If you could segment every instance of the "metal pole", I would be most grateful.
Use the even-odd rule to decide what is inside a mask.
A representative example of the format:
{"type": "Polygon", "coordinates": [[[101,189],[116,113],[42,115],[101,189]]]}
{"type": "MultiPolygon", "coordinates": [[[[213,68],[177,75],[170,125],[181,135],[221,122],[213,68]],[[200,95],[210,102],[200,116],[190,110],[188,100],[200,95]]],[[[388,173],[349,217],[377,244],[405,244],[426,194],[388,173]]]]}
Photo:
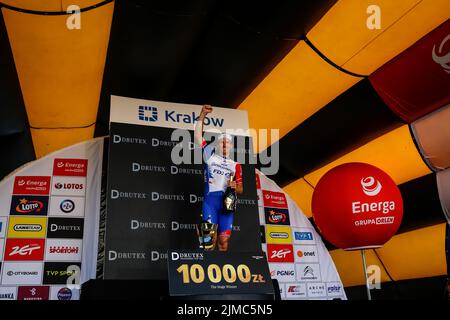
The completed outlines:
{"type": "Polygon", "coordinates": [[[365,280],[367,292],[368,300],[371,300],[370,286],[369,285],[367,274],[367,270],[365,256],[365,252],[363,248],[361,251],[361,252],[363,264],[365,280]]]}

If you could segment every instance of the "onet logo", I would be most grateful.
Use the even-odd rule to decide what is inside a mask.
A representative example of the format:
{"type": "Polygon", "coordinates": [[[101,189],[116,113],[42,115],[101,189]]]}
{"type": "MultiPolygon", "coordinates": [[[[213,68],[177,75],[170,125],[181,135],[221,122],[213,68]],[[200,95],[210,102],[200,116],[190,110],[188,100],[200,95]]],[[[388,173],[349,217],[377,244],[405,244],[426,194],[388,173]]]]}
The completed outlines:
{"type": "Polygon", "coordinates": [[[366,177],[361,179],[361,183],[362,189],[365,194],[369,196],[375,196],[379,194],[382,188],[382,186],[380,182],[373,177],[369,176],[371,177],[366,177]]]}
{"type": "Polygon", "coordinates": [[[156,107],[148,106],[139,106],[138,111],[138,119],[144,121],[150,122],[154,122],[158,120],[158,112],[156,107]]]}
{"type": "Polygon", "coordinates": [[[433,47],[432,55],[432,59],[444,69],[444,71],[450,74],[450,51],[445,54],[443,52],[443,48],[446,43],[450,40],[450,34],[443,39],[443,40],[440,44],[438,49],[435,44],[433,47]]]}

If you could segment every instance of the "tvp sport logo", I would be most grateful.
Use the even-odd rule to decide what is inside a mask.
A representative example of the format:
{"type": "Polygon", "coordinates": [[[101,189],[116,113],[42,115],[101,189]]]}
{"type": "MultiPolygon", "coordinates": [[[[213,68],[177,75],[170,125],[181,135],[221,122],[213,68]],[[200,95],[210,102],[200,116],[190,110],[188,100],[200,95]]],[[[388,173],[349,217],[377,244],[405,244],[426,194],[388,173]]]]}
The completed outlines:
{"type": "Polygon", "coordinates": [[[148,106],[142,106],[142,105],[138,107],[138,119],[142,121],[153,122],[157,121],[158,119],[158,112],[156,107],[148,106]]]}

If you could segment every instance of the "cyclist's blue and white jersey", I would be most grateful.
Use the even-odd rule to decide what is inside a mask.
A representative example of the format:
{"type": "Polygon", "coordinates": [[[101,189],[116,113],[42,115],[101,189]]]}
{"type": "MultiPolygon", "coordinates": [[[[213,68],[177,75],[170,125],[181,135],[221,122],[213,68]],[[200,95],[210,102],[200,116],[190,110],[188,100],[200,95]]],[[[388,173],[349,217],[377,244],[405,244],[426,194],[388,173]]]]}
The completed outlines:
{"type": "Polygon", "coordinates": [[[230,177],[234,175],[236,183],[242,183],[242,170],[240,164],[228,158],[223,157],[215,153],[214,147],[207,145],[204,139],[202,144],[204,160],[204,183],[203,218],[211,223],[218,224],[218,231],[219,235],[230,235],[231,233],[233,222],[233,214],[226,212],[223,207],[223,197],[227,187],[230,177]]]}
{"type": "Polygon", "coordinates": [[[226,158],[215,153],[214,147],[207,145],[204,139],[202,144],[205,166],[204,170],[205,180],[205,190],[204,195],[206,196],[212,192],[225,192],[227,188],[227,184],[231,176],[234,176],[236,183],[242,183],[242,170],[240,164],[228,158],[226,158]]]}

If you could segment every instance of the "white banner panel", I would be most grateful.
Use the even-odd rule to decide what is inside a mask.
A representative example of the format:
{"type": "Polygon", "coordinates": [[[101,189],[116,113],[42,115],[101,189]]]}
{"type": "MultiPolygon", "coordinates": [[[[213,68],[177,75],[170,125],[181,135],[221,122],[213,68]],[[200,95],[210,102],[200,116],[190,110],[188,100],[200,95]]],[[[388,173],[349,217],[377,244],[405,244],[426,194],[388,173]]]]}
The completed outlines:
{"type": "MultiPolygon", "coordinates": [[[[155,126],[178,129],[193,130],[201,111],[202,106],[196,105],[165,102],[139,99],[130,98],[111,95],[111,101],[110,122],[133,124],[147,126],[155,126]]],[[[226,108],[214,107],[214,111],[204,119],[204,131],[212,132],[217,131],[224,132],[225,130],[240,129],[246,132],[235,133],[239,135],[250,135],[246,131],[248,128],[248,115],[246,111],[226,108]]]]}
{"type": "Polygon", "coordinates": [[[68,270],[73,263],[75,269],[81,265],[80,284],[95,277],[98,247],[98,231],[100,204],[100,189],[104,138],[97,138],[58,151],[21,167],[0,182],[0,299],[37,300],[55,299],[60,300],[70,300],[79,299],[79,290],[67,284],[68,270]],[[42,231],[35,233],[35,237],[28,237],[34,233],[30,231],[14,231],[9,225],[43,225],[42,231]],[[26,237],[21,234],[26,233],[26,237]]]}
{"type": "Polygon", "coordinates": [[[273,181],[257,170],[260,183],[259,200],[260,212],[260,219],[262,227],[263,242],[262,249],[267,255],[272,277],[279,280],[282,299],[301,299],[305,300],[314,299],[326,300],[331,299],[346,299],[343,286],[334,264],[327,250],[320,237],[308,219],[290,197],[273,181]]]}

